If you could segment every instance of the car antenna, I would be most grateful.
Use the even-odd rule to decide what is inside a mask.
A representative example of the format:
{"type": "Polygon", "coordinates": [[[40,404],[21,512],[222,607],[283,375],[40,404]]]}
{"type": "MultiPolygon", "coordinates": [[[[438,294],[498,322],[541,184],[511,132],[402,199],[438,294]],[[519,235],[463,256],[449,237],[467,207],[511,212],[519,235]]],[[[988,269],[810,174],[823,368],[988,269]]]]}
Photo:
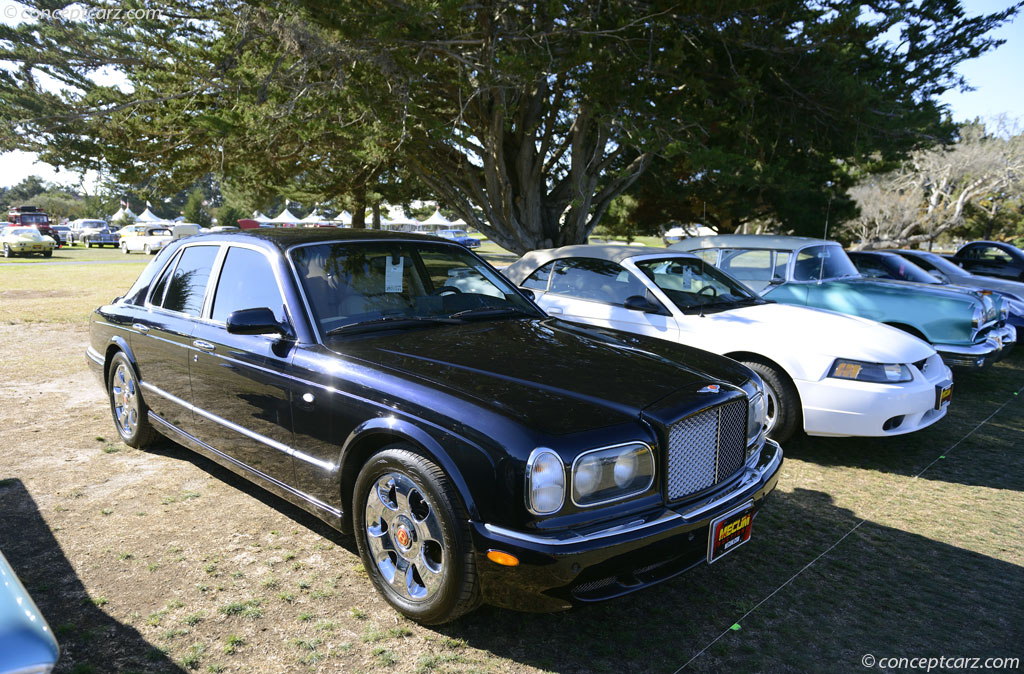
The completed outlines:
{"type": "MultiPolygon", "coordinates": [[[[832,194],[830,197],[827,206],[823,239],[827,241],[827,235],[829,224],[830,209],[832,201],[832,194]]],[[[824,257],[822,257],[819,266],[819,275],[818,284],[822,283],[823,277],[824,261],[824,257]]]]}

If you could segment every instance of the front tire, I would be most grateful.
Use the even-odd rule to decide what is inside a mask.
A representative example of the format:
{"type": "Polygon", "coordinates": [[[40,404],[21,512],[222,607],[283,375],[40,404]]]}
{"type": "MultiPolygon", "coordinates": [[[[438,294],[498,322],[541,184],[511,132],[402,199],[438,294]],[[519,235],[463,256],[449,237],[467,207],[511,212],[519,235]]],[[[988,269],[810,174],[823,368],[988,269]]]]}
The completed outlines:
{"type": "Polygon", "coordinates": [[[14,254],[9,245],[5,243],[3,246],[3,258],[13,258],[14,254]]]}
{"type": "Polygon", "coordinates": [[[149,245],[147,244],[146,246],[145,244],[143,250],[144,254],[149,255],[153,254],[151,249],[149,245]]]}
{"type": "Polygon", "coordinates": [[[750,361],[742,363],[762,377],[765,387],[765,404],[766,434],[777,442],[783,442],[789,439],[797,429],[801,416],[799,394],[788,376],[774,367],[757,361],[750,361]]]}
{"type": "Polygon", "coordinates": [[[126,243],[122,243],[120,247],[124,255],[130,254],[129,253],[128,247],[126,243]]]}
{"type": "Polygon", "coordinates": [[[480,602],[480,591],[467,515],[455,488],[442,470],[427,458],[407,447],[392,447],[380,451],[368,460],[357,477],[353,494],[353,507],[356,541],[362,561],[376,588],[394,609],[420,623],[430,625],[449,622],[474,609],[480,602]]]}
{"type": "Polygon", "coordinates": [[[134,448],[141,449],[153,443],[158,436],[148,420],[148,408],[144,402],[135,369],[124,353],[119,351],[114,356],[110,364],[107,389],[112,416],[119,435],[125,444],[134,448]]]}

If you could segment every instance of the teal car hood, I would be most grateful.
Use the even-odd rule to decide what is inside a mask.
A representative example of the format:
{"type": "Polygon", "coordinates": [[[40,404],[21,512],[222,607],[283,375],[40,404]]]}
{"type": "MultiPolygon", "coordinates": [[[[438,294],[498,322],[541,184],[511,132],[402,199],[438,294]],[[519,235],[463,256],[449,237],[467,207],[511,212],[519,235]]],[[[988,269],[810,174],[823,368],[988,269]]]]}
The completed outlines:
{"type": "Polygon", "coordinates": [[[32,668],[54,665],[59,657],[58,645],[45,619],[4,557],[0,552],[0,672],[36,671],[32,668]]]}
{"type": "Polygon", "coordinates": [[[900,287],[918,296],[923,292],[936,297],[943,297],[957,299],[972,299],[982,304],[984,313],[982,324],[984,325],[1000,319],[1002,301],[1000,296],[982,292],[974,289],[944,285],[885,279],[852,278],[840,280],[844,282],[882,286],[884,290],[893,287],[900,287]]]}

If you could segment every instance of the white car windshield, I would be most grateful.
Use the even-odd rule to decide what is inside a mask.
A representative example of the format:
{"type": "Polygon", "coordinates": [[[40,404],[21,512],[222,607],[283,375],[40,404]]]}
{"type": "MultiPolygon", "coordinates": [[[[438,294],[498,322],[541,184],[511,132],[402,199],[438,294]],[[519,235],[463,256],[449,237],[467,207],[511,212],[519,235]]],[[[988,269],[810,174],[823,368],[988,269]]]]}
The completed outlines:
{"type": "Polygon", "coordinates": [[[651,259],[639,261],[634,261],[634,265],[660,288],[678,308],[684,311],[714,305],[727,305],[760,301],[760,297],[700,258],[679,258],[651,259]]]}

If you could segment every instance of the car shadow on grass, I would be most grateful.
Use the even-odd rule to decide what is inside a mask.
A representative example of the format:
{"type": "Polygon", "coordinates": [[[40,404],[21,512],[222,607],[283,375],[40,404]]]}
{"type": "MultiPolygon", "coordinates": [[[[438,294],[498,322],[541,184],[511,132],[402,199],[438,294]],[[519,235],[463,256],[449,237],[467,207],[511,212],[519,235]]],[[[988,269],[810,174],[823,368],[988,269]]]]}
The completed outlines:
{"type": "Polygon", "coordinates": [[[1024,583],[1024,567],[894,528],[859,520],[851,511],[835,506],[827,493],[797,488],[794,492],[773,494],[756,520],[751,543],[712,566],[703,565],[665,583],[616,600],[556,614],[523,614],[486,607],[436,631],[504,658],[552,672],[675,672],[706,647],[685,671],[791,672],[860,671],[862,656],[1020,656],[1024,610],[1018,599],[1024,583]],[[848,537],[794,579],[796,574],[848,533],[848,537]],[[733,629],[729,628],[778,588],[777,592],[733,629]]]}
{"type": "Polygon", "coordinates": [[[924,479],[1018,491],[1024,488],[1024,454],[1017,449],[1024,444],[1024,383],[1024,352],[1015,352],[1007,359],[984,371],[954,374],[954,398],[945,417],[927,429],[904,435],[881,438],[843,438],[809,437],[801,433],[782,444],[787,457],[829,466],[845,466],[909,476],[916,475],[938,457],[949,453],[951,461],[930,469],[924,479]]]}
{"type": "Polygon", "coordinates": [[[191,463],[214,478],[244,493],[250,497],[286,516],[297,524],[312,531],[335,544],[358,556],[357,546],[353,537],[342,533],[307,511],[276,495],[219,464],[168,439],[161,437],[155,444],[144,449],[146,453],[191,463]]]}
{"type": "Polygon", "coordinates": [[[139,671],[183,674],[183,670],[133,628],[116,620],[101,608],[107,601],[102,597],[90,597],[74,568],[63,552],[31,495],[20,480],[13,478],[0,481],[0,548],[54,631],[61,649],[61,655],[55,673],[72,672],[76,674],[139,671]]]}

